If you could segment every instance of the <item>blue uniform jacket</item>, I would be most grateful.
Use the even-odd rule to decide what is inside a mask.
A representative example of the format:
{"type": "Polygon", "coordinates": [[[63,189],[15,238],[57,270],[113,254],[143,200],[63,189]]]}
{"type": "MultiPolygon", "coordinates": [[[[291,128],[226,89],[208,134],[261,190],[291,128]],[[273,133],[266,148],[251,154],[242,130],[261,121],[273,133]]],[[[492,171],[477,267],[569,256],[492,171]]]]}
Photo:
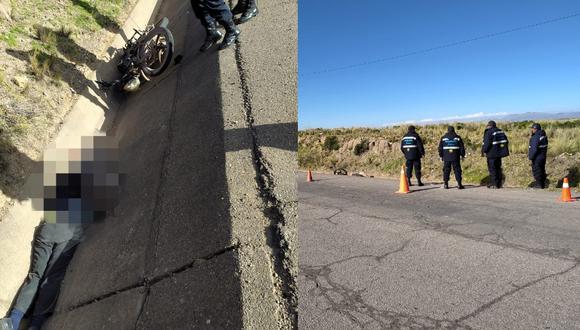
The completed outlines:
{"type": "Polygon", "coordinates": [[[529,143],[529,148],[528,157],[531,161],[538,159],[545,159],[547,155],[548,143],[548,138],[544,130],[539,130],[531,136],[529,143]]]}

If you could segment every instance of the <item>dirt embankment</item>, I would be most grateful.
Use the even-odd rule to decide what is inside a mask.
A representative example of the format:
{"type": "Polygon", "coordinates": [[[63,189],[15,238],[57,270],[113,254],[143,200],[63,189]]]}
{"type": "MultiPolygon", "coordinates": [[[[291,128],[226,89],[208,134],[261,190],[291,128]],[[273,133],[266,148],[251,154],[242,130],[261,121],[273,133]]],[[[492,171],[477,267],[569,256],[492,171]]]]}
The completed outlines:
{"type": "MultiPolygon", "coordinates": [[[[343,129],[316,129],[299,132],[299,166],[304,169],[308,168],[324,171],[329,171],[335,168],[344,168],[351,172],[363,171],[370,175],[398,177],[403,160],[400,150],[400,138],[406,133],[406,126],[378,129],[363,128],[343,129]]],[[[561,187],[562,178],[566,176],[571,180],[571,186],[578,189],[580,178],[580,120],[541,121],[547,133],[550,141],[547,169],[550,188],[556,189],[561,187]]],[[[506,178],[506,185],[517,187],[528,187],[533,180],[527,153],[531,122],[518,122],[516,123],[500,123],[500,127],[506,131],[510,140],[511,155],[504,159],[504,170],[506,178]]],[[[462,164],[465,182],[473,184],[484,184],[489,179],[485,159],[481,157],[480,148],[485,124],[471,123],[466,124],[456,123],[456,128],[459,135],[463,137],[468,154],[462,164]]],[[[423,160],[423,175],[427,180],[442,181],[442,165],[437,149],[439,140],[446,130],[447,125],[430,125],[417,128],[424,141],[427,155],[423,160]]]]}
{"type": "MultiPolygon", "coordinates": [[[[62,0],[52,1],[30,0],[14,1],[0,0],[0,91],[0,222],[7,207],[16,200],[24,199],[20,190],[23,179],[27,176],[34,161],[55,134],[80,93],[88,86],[92,85],[91,76],[98,66],[108,60],[113,50],[106,47],[120,28],[118,22],[124,20],[137,0],[62,0]]],[[[108,104],[100,98],[94,97],[93,101],[106,109],[108,104]]]]}

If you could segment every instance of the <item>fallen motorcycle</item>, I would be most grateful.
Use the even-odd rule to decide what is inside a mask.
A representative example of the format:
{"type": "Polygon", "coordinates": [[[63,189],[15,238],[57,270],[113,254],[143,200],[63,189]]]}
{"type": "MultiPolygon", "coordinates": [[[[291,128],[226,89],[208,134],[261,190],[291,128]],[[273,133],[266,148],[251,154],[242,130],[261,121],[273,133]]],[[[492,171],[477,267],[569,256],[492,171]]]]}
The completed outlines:
{"type": "Polygon", "coordinates": [[[174,51],[174,39],[170,30],[168,29],[169,19],[165,17],[156,24],[150,25],[143,30],[134,29],[134,35],[127,41],[120,59],[117,65],[117,69],[122,74],[121,78],[111,82],[97,80],[96,82],[102,89],[107,90],[113,88],[127,92],[134,92],[138,90],[143,81],[150,81],[151,77],[158,76],[166,70],[171,62],[174,51]]]}

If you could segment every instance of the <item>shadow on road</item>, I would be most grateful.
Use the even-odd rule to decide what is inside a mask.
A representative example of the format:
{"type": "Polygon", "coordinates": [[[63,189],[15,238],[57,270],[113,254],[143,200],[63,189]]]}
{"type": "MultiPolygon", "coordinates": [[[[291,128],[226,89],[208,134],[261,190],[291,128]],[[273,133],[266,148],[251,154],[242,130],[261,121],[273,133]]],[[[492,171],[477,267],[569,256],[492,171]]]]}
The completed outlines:
{"type": "Polygon", "coordinates": [[[0,129],[0,190],[7,196],[18,201],[22,201],[30,198],[29,191],[23,188],[26,181],[26,178],[33,168],[39,164],[39,162],[32,160],[25,154],[19,151],[6,136],[3,135],[0,129]]]}

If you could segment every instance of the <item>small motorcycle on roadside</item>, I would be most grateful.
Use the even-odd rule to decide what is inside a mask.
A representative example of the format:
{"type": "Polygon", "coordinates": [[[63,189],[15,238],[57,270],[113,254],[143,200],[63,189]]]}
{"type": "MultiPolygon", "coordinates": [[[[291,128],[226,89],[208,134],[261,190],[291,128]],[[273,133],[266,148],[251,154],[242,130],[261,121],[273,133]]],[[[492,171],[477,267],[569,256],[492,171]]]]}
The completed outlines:
{"type": "Polygon", "coordinates": [[[165,17],[156,24],[150,25],[143,30],[134,29],[135,32],[131,38],[127,41],[117,66],[118,71],[122,74],[121,78],[111,82],[99,80],[96,81],[100,88],[104,90],[114,89],[126,92],[134,92],[138,90],[142,83],[152,80],[151,78],[162,74],[168,67],[171,62],[174,52],[174,39],[170,30],[168,29],[169,19],[165,17]]]}

